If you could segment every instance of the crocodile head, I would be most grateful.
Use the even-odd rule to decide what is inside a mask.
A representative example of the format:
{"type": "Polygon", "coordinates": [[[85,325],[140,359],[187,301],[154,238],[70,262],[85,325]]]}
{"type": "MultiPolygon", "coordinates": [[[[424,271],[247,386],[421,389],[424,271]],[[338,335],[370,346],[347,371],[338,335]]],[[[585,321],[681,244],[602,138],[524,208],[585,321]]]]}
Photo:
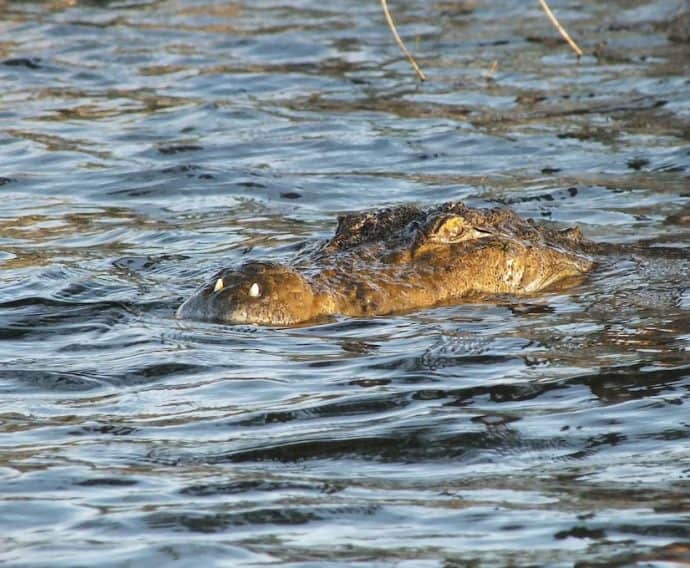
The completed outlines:
{"type": "Polygon", "coordinates": [[[177,315],[181,318],[230,323],[253,323],[278,326],[287,326],[315,320],[328,315],[371,316],[457,302],[465,296],[492,294],[529,294],[571,281],[592,269],[593,260],[582,252],[583,236],[577,229],[562,231],[524,219],[508,209],[473,209],[458,203],[448,203],[429,210],[406,206],[341,217],[334,237],[301,261],[305,271],[274,263],[252,262],[220,272],[179,308],[177,315]]]}
{"type": "Polygon", "coordinates": [[[305,277],[293,268],[279,264],[263,262],[252,262],[243,265],[236,269],[225,269],[216,274],[213,279],[179,307],[177,314],[177,318],[224,323],[251,323],[280,326],[287,326],[314,319],[327,311],[327,304],[321,295],[317,294],[305,277]]]}

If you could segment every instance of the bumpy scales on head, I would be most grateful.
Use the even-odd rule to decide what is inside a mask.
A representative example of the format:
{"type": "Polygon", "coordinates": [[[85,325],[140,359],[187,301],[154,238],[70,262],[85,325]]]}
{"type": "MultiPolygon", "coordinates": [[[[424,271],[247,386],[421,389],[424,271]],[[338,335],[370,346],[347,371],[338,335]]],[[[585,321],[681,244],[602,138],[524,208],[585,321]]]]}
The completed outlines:
{"type": "Polygon", "coordinates": [[[221,271],[179,308],[177,317],[225,323],[251,323],[286,326],[315,321],[335,314],[364,317],[457,302],[464,298],[495,294],[527,294],[568,282],[590,270],[593,260],[582,252],[583,237],[578,228],[560,231],[523,219],[508,209],[472,209],[461,203],[451,202],[427,210],[406,206],[340,217],[334,237],[299,262],[300,269],[288,265],[254,262],[221,271]]]}

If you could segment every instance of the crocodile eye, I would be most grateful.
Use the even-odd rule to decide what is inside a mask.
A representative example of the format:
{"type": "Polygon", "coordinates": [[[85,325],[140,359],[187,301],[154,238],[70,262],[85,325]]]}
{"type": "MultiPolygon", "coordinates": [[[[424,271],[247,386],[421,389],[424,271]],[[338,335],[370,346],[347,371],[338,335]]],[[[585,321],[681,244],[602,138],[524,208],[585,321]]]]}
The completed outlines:
{"type": "Polygon", "coordinates": [[[259,284],[255,282],[251,286],[249,290],[249,296],[255,298],[257,298],[261,296],[261,290],[259,284]]]}

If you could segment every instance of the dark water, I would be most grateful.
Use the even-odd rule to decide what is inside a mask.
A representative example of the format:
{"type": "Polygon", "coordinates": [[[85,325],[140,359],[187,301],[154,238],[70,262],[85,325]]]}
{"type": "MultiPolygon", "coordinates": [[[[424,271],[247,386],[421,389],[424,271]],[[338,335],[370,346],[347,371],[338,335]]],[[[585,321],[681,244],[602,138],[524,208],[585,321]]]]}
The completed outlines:
{"type": "Polygon", "coordinates": [[[677,566],[690,559],[690,262],[670,255],[610,255],[586,284],[565,293],[450,307],[366,320],[341,319],[322,325],[285,330],[178,322],[172,316],[177,305],[218,268],[252,258],[289,259],[301,241],[328,236],[338,213],[402,203],[432,204],[460,198],[474,205],[507,203],[526,216],[577,224],[594,240],[686,247],[690,244],[690,50],[686,2],[602,1],[551,2],[553,8],[588,53],[577,63],[534,2],[392,2],[401,31],[432,81],[421,86],[391,40],[377,2],[298,0],[210,3],[189,0],[114,2],[0,2],[0,563],[13,566],[402,566],[677,566]]]}

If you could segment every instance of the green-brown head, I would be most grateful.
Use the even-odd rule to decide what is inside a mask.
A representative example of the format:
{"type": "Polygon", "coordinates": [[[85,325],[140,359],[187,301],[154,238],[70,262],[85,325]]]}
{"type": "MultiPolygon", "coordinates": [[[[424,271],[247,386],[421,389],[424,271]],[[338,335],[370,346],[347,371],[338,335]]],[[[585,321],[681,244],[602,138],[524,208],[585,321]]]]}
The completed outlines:
{"type": "Polygon", "coordinates": [[[177,312],[178,318],[225,323],[253,323],[266,325],[283,326],[293,325],[314,319],[327,313],[327,307],[322,297],[316,293],[311,285],[303,275],[291,268],[280,264],[261,262],[250,262],[236,269],[225,269],[216,274],[210,282],[199,289],[194,295],[181,305],[177,312]]]}

